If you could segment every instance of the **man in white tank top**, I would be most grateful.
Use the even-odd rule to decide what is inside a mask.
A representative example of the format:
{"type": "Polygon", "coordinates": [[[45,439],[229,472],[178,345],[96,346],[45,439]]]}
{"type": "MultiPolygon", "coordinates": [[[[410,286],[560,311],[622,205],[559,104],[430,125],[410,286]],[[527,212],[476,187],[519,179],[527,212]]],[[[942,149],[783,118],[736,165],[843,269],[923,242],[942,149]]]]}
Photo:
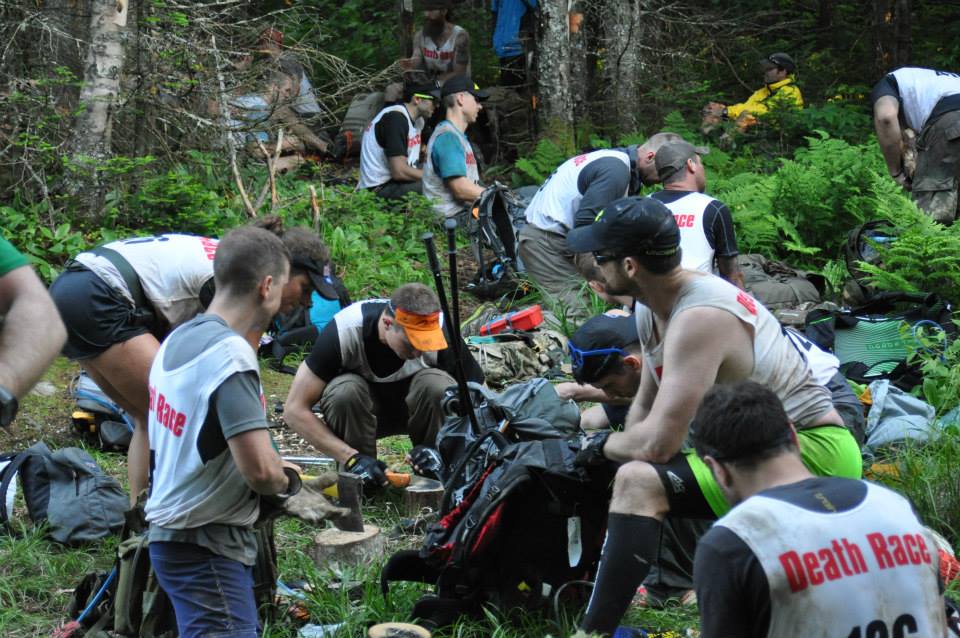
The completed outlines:
{"type": "Polygon", "coordinates": [[[422,193],[422,169],[418,167],[422,142],[421,134],[425,123],[433,114],[436,102],[440,99],[439,85],[434,84],[416,84],[406,83],[404,87],[404,100],[402,104],[391,104],[382,109],[367,126],[362,136],[360,170],[358,189],[370,189],[382,197],[390,199],[399,198],[409,192],[422,193]]]}
{"type": "Polygon", "coordinates": [[[414,34],[412,57],[399,60],[404,71],[405,78],[417,82],[438,81],[442,83],[455,75],[470,75],[471,71],[470,46],[469,33],[463,28],[450,21],[451,0],[424,0],[421,4],[424,11],[424,26],[414,34]]]}
{"type": "Polygon", "coordinates": [[[664,190],[654,193],[650,196],[665,204],[673,213],[680,231],[680,244],[682,251],[682,266],[688,269],[714,273],[743,289],[745,284],[737,262],[738,249],[731,213],[724,203],[704,194],[706,186],[706,176],[701,157],[708,149],[695,147],[687,142],[681,141],[664,145],[655,156],[655,165],[664,190]]]}
{"type": "Polygon", "coordinates": [[[648,185],[658,182],[654,159],[659,147],[668,142],[682,140],[677,134],[664,132],[652,136],[640,146],[599,150],[581,154],[567,160],[550,175],[534,196],[526,210],[526,224],[518,233],[519,253],[527,273],[547,298],[569,317],[585,319],[589,314],[578,271],[581,262],[590,256],[581,257],[570,252],[565,245],[566,234],[574,228],[590,224],[603,206],[612,201],[637,191],[642,183],[648,185]]]}
{"type": "Polygon", "coordinates": [[[486,91],[479,89],[469,76],[457,75],[444,82],[441,93],[446,111],[446,118],[437,125],[428,143],[426,163],[423,175],[423,194],[434,201],[434,209],[441,220],[450,217],[459,218],[461,225],[465,220],[464,216],[470,207],[483,193],[476,156],[466,135],[467,128],[476,122],[480,112],[483,108],[482,103],[489,95],[486,91]]]}
{"type": "Polygon", "coordinates": [[[828,391],[815,382],[803,358],[782,331],[772,314],[746,293],[718,277],[681,268],[680,232],[672,212],[654,198],[621,198],[603,208],[593,224],[570,232],[567,239],[571,252],[593,252],[612,294],[632,294],[637,300],[637,331],[643,350],[641,385],[629,411],[623,432],[602,433],[584,441],[577,460],[582,466],[606,469],[612,463],[622,463],[616,471],[605,543],[593,594],[581,627],[587,632],[612,633],[655,559],[657,544],[665,515],[692,518],[714,518],[727,512],[729,505],[707,468],[693,452],[683,450],[690,422],[705,393],[716,384],[752,380],[769,386],[782,401],[791,420],[797,425],[804,462],[817,474],[859,478],[862,470],[859,447],[832,405],[828,391]]]}
{"type": "Polygon", "coordinates": [[[938,637],[946,636],[945,607],[940,585],[937,546],[906,500],[891,490],[859,480],[814,476],[804,463],[798,446],[798,436],[775,394],[760,384],[746,382],[715,386],[705,397],[691,425],[692,442],[734,508],[703,537],[696,551],[694,570],[702,638],[737,636],[804,638],[815,636],[842,636],[863,638],[867,636],[938,637]]]}
{"type": "Polygon", "coordinates": [[[958,181],[960,177],[960,80],[960,74],[918,67],[903,67],[888,74],[874,86],[871,97],[874,107],[874,120],[878,141],[891,177],[904,188],[911,191],[917,205],[936,220],[946,224],[953,223],[958,211],[958,181]],[[915,171],[912,175],[904,161],[903,130],[909,128],[915,132],[917,153],[915,171]]]}

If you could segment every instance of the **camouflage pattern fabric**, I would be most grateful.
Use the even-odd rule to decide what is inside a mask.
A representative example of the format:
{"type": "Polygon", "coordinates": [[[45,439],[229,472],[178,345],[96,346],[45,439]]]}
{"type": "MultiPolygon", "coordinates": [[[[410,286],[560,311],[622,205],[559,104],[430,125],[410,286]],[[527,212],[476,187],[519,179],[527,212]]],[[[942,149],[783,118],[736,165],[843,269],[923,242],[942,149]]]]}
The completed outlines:
{"type": "Polygon", "coordinates": [[[539,377],[560,376],[560,368],[565,356],[566,339],[561,333],[551,330],[542,329],[527,333],[506,332],[488,337],[473,336],[466,339],[469,349],[482,368],[488,385],[495,388],[501,388],[513,383],[539,377]]]}
{"type": "Polygon", "coordinates": [[[958,182],[960,182],[960,110],[945,113],[933,122],[926,125],[917,141],[917,155],[915,172],[912,183],[913,198],[919,208],[926,212],[936,221],[947,224],[952,223],[956,217],[958,208],[958,182]]]}

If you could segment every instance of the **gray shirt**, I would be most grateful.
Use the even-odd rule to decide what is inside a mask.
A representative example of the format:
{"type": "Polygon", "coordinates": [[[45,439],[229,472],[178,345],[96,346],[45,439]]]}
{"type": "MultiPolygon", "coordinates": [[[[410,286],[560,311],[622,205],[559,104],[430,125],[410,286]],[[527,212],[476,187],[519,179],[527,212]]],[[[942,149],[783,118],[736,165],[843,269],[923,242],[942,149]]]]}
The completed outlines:
{"type": "MultiPolygon", "coordinates": [[[[227,466],[229,482],[244,481],[232,460],[227,440],[244,432],[267,427],[261,396],[259,374],[255,371],[236,372],[224,380],[209,396],[207,414],[197,432],[187,432],[201,461],[205,466],[221,464],[227,466]]],[[[255,535],[250,527],[210,522],[199,526],[176,529],[163,527],[152,523],[150,529],[150,541],[191,543],[204,547],[215,553],[248,565],[254,564],[257,550],[255,535]]],[[[201,315],[171,334],[164,348],[162,363],[163,370],[173,370],[188,363],[223,340],[236,335],[219,316],[201,315]]],[[[200,473],[196,484],[189,487],[200,494],[215,488],[200,473]]],[[[246,498],[257,499],[257,494],[248,488],[246,498]]],[[[204,507],[203,501],[196,509],[204,507]]]]}

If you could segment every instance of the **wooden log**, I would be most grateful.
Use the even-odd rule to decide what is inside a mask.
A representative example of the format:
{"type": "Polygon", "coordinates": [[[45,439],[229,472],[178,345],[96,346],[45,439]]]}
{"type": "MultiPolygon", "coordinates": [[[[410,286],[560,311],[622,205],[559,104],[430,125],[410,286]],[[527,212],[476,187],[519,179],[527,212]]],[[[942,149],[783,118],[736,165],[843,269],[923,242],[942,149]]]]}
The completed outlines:
{"type": "Polygon", "coordinates": [[[383,623],[372,626],[368,631],[368,638],[431,638],[430,632],[424,628],[417,625],[407,623],[392,622],[388,623],[383,623]]]}
{"type": "Polygon", "coordinates": [[[377,526],[365,525],[362,532],[354,532],[335,529],[328,529],[316,535],[314,539],[314,545],[309,551],[310,556],[319,567],[326,567],[335,564],[346,566],[357,566],[369,564],[372,560],[380,558],[384,555],[386,548],[386,540],[377,526]]]}

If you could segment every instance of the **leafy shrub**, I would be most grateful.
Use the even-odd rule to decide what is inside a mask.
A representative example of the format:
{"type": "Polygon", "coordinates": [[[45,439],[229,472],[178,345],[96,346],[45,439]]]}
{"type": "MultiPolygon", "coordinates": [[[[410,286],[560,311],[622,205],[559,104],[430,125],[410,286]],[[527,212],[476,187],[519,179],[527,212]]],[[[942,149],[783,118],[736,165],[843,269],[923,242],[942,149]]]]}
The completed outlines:
{"type": "Polygon", "coordinates": [[[0,225],[4,230],[4,235],[14,246],[28,257],[42,279],[49,283],[56,277],[62,264],[69,258],[89,247],[90,243],[81,233],[71,229],[70,222],[44,224],[41,220],[47,216],[42,210],[42,204],[20,210],[7,206],[0,206],[0,225]]]}
{"type": "Polygon", "coordinates": [[[531,154],[518,159],[515,164],[515,168],[518,174],[514,177],[515,186],[527,184],[542,184],[559,165],[572,154],[569,150],[563,148],[554,141],[548,138],[543,138],[537,144],[531,154]]]}

